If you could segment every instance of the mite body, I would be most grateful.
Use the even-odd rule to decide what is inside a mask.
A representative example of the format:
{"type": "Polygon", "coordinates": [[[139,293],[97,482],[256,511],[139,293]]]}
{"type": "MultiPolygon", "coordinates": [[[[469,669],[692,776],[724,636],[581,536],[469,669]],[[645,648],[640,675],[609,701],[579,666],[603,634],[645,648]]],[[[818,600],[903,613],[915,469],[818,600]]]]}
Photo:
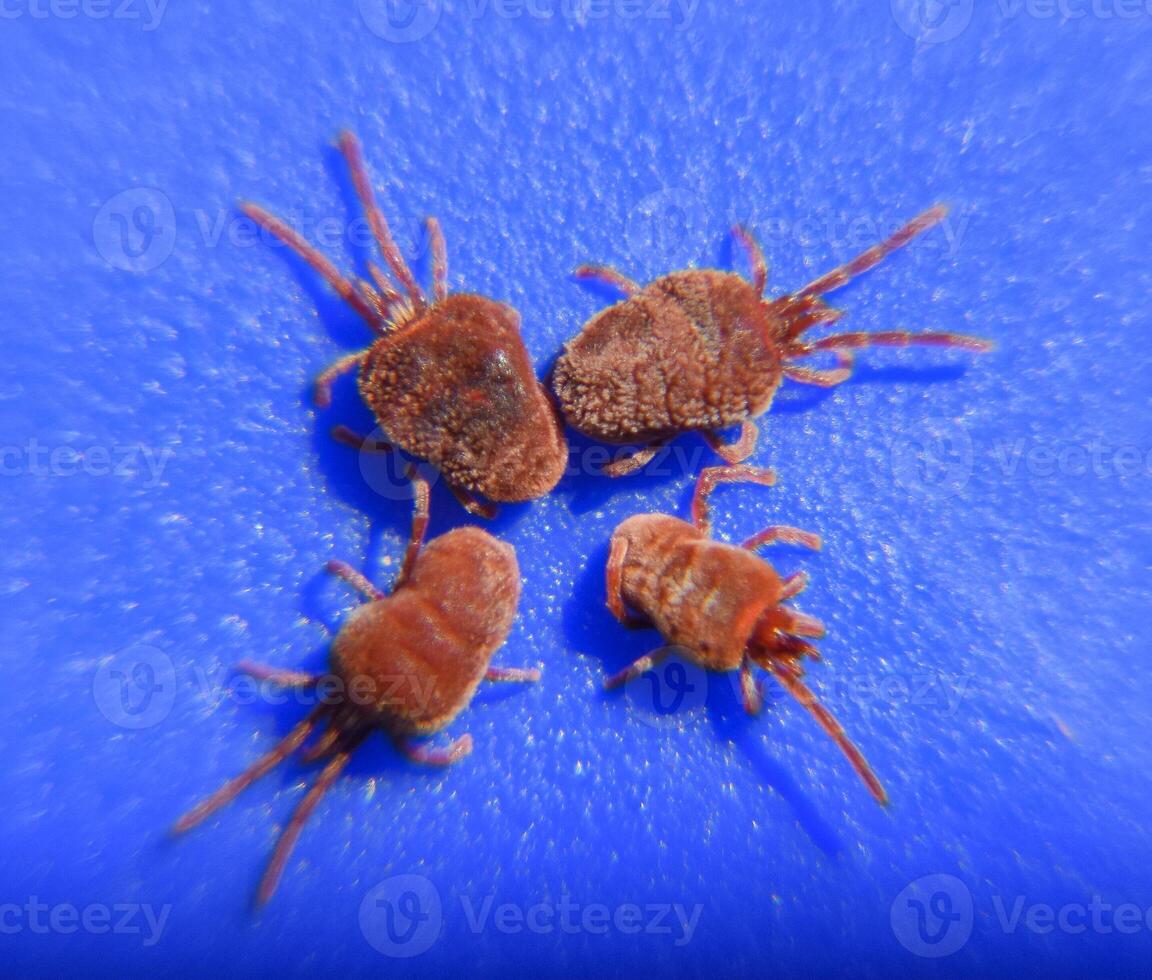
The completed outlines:
{"type": "Polygon", "coordinates": [[[646,445],[633,455],[604,468],[616,477],[640,468],[677,434],[700,432],[725,461],[734,464],[750,456],[758,433],[753,419],[768,409],[783,378],[825,387],[840,384],[850,376],[855,350],[870,346],[938,345],[986,352],[992,346],[985,340],[951,333],[844,333],[813,340],[804,336],[811,327],[835,322],[842,314],[825,303],[822,296],[842,286],[942,219],[948,210],[939,204],[850,262],[795,292],[773,300],[763,297],[768,268],[756,241],[740,227],[734,232],[750,253],[753,280],[718,270],[688,270],[665,275],[643,287],[610,268],[587,266],[577,269],[576,276],[601,280],[623,291],[628,298],[594,316],[566,346],[553,371],[553,386],[566,421],[577,431],[606,443],[646,445]],[[825,351],[837,357],[838,368],[821,370],[797,365],[794,361],[825,351]],[[719,431],[738,424],[743,427],[736,442],[723,443],[719,431]]]}
{"type": "Polygon", "coordinates": [[[825,635],[821,622],[784,605],[803,590],[808,581],[802,572],[783,579],[768,563],[753,553],[755,548],[775,541],[819,549],[820,537],[788,526],[768,527],[739,546],[718,542],[709,537],[708,498],[719,481],[742,481],[773,485],[773,471],[745,466],[725,466],[702,470],[693,498],[691,523],[661,513],[636,515],[623,522],[613,534],[606,574],[608,606],[619,621],[631,627],[655,627],[670,645],[646,655],[604,683],[613,689],[645,673],[677,647],[704,669],[721,672],[740,671],[742,699],[747,713],[758,714],[763,701],[752,671],[756,665],[771,673],[815,718],[840,747],[878,802],[887,803],[887,795],[858,748],[850,741],[840,725],[803,682],[803,657],[818,658],[817,650],[806,639],[825,635]]]}
{"type": "Polygon", "coordinates": [[[359,391],[393,444],[436,467],[464,506],[474,513],[490,513],[473,495],[495,502],[529,501],[547,493],[556,485],[568,461],[562,425],[544,388],[539,384],[521,336],[519,314],[507,305],[474,294],[448,294],[446,249],[438,221],[427,219],[433,257],[434,299],[428,300],[404,260],[379,209],[355,138],[345,131],[338,143],[351,171],[353,182],[392,280],[379,268],[370,264],[372,283],[342,277],[333,264],[285,223],[257,205],[242,202],[241,209],[258,224],[290,246],[362,316],[378,337],[369,348],[341,358],[316,379],[315,402],[327,406],[334,378],[358,367],[359,391]]]}
{"type": "Polygon", "coordinates": [[[427,519],[428,483],[416,476],[417,508],[406,556],[392,593],[386,596],[346,563],[331,561],[328,568],[369,600],[350,614],[331,645],[329,676],[285,671],[246,662],[238,666],[242,672],[277,685],[316,691],[319,705],[278,744],[244,772],[194,808],[175,825],[175,833],[187,832],[305,744],[312,731],[322,724],[325,730],[301,756],[302,761],[325,760],[323,769],[286,826],[276,846],[256,897],[260,905],[273,895],[294,844],[307,818],[343,769],[357,746],[374,730],[382,729],[412,761],[445,766],[469,754],[473,744],[467,733],[442,750],[411,743],[408,739],[441,731],[467,706],[481,681],[536,681],[539,670],[490,667],[491,656],[504,642],[513,623],[520,590],[519,570],[514,549],[475,526],[455,529],[422,546],[427,519]]]}

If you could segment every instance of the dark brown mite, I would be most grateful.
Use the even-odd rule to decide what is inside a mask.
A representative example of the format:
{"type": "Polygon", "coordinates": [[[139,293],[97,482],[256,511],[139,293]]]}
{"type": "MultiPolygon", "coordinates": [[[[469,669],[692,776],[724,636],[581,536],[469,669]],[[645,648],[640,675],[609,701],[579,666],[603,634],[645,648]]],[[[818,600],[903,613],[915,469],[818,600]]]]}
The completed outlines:
{"type": "Polygon", "coordinates": [[[359,391],[393,444],[436,467],[459,500],[470,512],[490,516],[493,511],[472,495],[496,502],[524,502],[547,494],[558,483],[567,463],[567,447],[561,423],[545,389],[538,382],[520,333],[520,315],[508,305],[475,294],[448,294],[446,248],[439,224],[433,217],[426,220],[433,257],[433,301],[429,302],[406,264],[377,205],[357,141],[350,132],[341,132],[338,142],[375,239],[394,283],[374,263],[369,266],[372,282],[346,279],[327,259],[285,223],[254,203],[242,202],[239,207],[252,220],[291,247],[366,321],[379,338],[368,348],[341,358],[316,378],[314,398],[319,407],[329,405],[331,383],[342,373],[359,368],[359,391]]]}
{"type": "Polygon", "coordinates": [[[413,473],[418,506],[405,559],[390,596],[378,590],[362,575],[343,562],[331,561],[328,568],[369,600],[350,614],[330,646],[330,676],[286,671],[244,661],[237,669],[251,676],[285,687],[315,690],[319,705],[270,751],[179,820],[173,830],[180,834],[194,827],[302,746],[316,726],[325,723],[327,728],[300,757],[305,762],[324,760],[324,767],[283,830],[256,895],[260,905],[273,895],[297,838],[310,814],[347,764],[353,751],[373,730],[382,729],[413,762],[446,766],[468,755],[473,743],[467,733],[440,750],[410,743],[409,738],[440,732],[467,706],[481,681],[537,681],[539,670],[491,667],[490,658],[504,644],[514,619],[520,591],[519,569],[514,549],[474,525],[451,530],[422,547],[427,520],[428,483],[413,473]]]}
{"type": "MultiPolygon", "coordinates": [[[[806,708],[839,746],[876,799],[886,805],[888,796],[858,748],[848,738],[843,728],[803,682],[803,657],[819,658],[818,650],[804,639],[824,636],[824,624],[783,604],[803,591],[808,579],[802,572],[783,579],[767,562],[753,554],[754,548],[777,541],[819,550],[822,542],[817,535],[787,526],[770,526],[738,546],[711,540],[707,499],[721,480],[774,485],[776,475],[770,470],[747,466],[723,466],[702,470],[693,497],[691,523],[663,514],[639,514],[624,521],[613,534],[606,573],[608,607],[620,621],[631,628],[655,627],[670,645],[681,648],[689,659],[708,670],[726,672],[739,670],[743,704],[749,715],[759,714],[763,701],[752,671],[754,665],[764,668],[806,708]]],[[[618,687],[648,671],[673,651],[667,645],[643,657],[605,682],[606,689],[618,687]]]]}
{"type": "Polygon", "coordinates": [[[606,443],[647,445],[635,453],[604,468],[608,475],[621,476],[643,467],[665,443],[684,432],[698,431],[727,463],[744,461],[754,450],[758,431],[752,419],[768,409],[783,378],[825,387],[835,386],[850,377],[855,350],[871,346],[933,345],[988,352],[992,343],[975,337],[948,333],[844,333],[813,340],[804,337],[809,328],[838,321],[843,312],[827,306],[822,297],[848,283],[945,217],[948,208],[938,204],[859,256],[799,290],[776,299],[765,299],[767,265],[759,246],[744,228],[733,231],[749,252],[753,271],[751,283],[737,274],[713,270],[686,270],[665,275],[643,287],[608,267],[583,266],[575,271],[578,277],[602,280],[623,292],[628,298],[594,316],[567,345],[555,365],[552,382],[566,421],[577,431],[606,443]],[[823,371],[794,364],[796,360],[825,351],[834,354],[840,366],[823,371]],[[737,441],[725,444],[718,432],[737,423],[743,427],[737,441]]]}

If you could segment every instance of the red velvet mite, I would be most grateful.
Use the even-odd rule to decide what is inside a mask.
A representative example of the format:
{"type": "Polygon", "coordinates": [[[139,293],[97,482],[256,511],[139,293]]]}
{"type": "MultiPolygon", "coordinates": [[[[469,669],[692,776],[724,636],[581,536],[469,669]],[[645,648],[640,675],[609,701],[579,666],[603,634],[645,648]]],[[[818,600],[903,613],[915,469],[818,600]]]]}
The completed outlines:
{"type": "Polygon", "coordinates": [[[538,681],[539,670],[490,667],[491,655],[504,644],[514,620],[520,589],[519,569],[514,549],[476,526],[455,528],[422,547],[427,520],[428,483],[413,473],[417,502],[410,543],[391,595],[384,594],[344,562],[332,561],[327,568],[369,600],[351,613],[330,646],[330,676],[280,670],[246,662],[237,668],[246,674],[286,687],[316,690],[320,704],[267,754],[185,815],[173,828],[179,834],[194,827],[302,746],[318,724],[327,723],[324,732],[300,757],[305,763],[324,759],[324,766],[281,834],[260,886],[256,902],[263,905],[274,892],[302,826],[348,762],[353,751],[373,730],[383,729],[412,761],[446,766],[469,754],[473,744],[467,733],[440,750],[410,743],[410,737],[429,735],[444,729],[468,704],[481,681],[538,681]]]}
{"type": "Polygon", "coordinates": [[[748,232],[739,227],[733,231],[749,252],[753,271],[751,282],[736,274],[714,270],[686,270],[665,275],[643,287],[608,267],[583,266],[575,271],[578,277],[599,279],[621,290],[628,298],[594,316],[568,344],[553,369],[553,386],[566,420],[576,431],[611,444],[647,444],[637,452],[604,468],[606,474],[618,476],[640,469],[667,442],[683,432],[699,431],[728,464],[745,460],[754,449],[758,431],[752,419],[767,410],[783,378],[830,388],[849,378],[855,350],[870,346],[937,345],[985,352],[993,346],[986,340],[952,333],[843,333],[811,341],[805,335],[811,327],[836,322],[843,313],[826,305],[822,296],[843,286],[943,219],[948,208],[938,204],[859,256],[797,291],[775,299],[763,298],[768,268],[759,246],[748,232]],[[793,362],[827,350],[840,362],[836,369],[818,371],[793,362]],[[720,439],[719,430],[741,424],[740,438],[728,445],[720,439]]]}
{"type": "Polygon", "coordinates": [[[342,132],[337,140],[382,257],[395,282],[373,263],[369,267],[373,283],[345,278],[333,264],[284,222],[255,204],[241,202],[240,210],[299,254],[379,335],[370,347],[339,359],[316,378],[314,398],[319,407],[329,405],[331,383],[341,374],[358,367],[360,393],[391,441],[411,455],[432,463],[468,511],[490,516],[491,510],[471,495],[497,502],[527,501],[547,494],[557,484],[567,464],[567,447],[561,423],[545,389],[539,384],[521,336],[519,314],[507,305],[474,294],[448,294],[446,249],[439,223],[432,217],[427,222],[433,260],[433,301],[427,299],[404,260],[376,202],[357,141],[350,132],[342,132]]]}
{"type": "MultiPolygon", "coordinates": [[[[842,750],[875,798],[886,805],[887,795],[858,748],[848,738],[842,727],[803,682],[803,657],[818,659],[818,652],[806,639],[824,636],[823,623],[784,605],[805,589],[807,579],[803,572],[784,578],[752,551],[765,543],[780,542],[820,549],[819,536],[789,526],[769,526],[738,547],[709,538],[708,498],[720,481],[752,482],[770,486],[776,481],[773,471],[749,466],[722,466],[702,470],[693,497],[691,523],[663,514],[640,514],[627,519],[613,533],[606,573],[608,608],[627,627],[655,627],[669,644],[683,649],[686,656],[706,670],[726,672],[739,670],[743,703],[748,714],[758,714],[763,702],[752,672],[754,664],[765,669],[812,714],[842,750]]],[[[618,687],[650,670],[672,651],[668,645],[643,657],[605,682],[607,689],[618,687]]]]}

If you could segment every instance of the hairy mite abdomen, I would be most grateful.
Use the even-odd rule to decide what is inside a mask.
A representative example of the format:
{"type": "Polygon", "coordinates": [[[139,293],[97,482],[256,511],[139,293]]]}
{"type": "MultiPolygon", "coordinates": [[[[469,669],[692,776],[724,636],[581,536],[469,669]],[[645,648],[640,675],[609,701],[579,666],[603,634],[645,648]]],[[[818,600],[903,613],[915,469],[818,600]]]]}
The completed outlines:
{"type": "Polygon", "coordinates": [[[725,671],[738,669],[755,627],[766,610],[780,602],[781,579],[769,565],[745,549],[712,540],[689,523],[670,516],[649,514],[632,516],[618,527],[613,537],[627,541],[620,588],[626,602],[647,617],[669,643],[692,649],[698,662],[708,669],[725,671]]]}
{"type": "Polygon", "coordinates": [[[558,481],[567,463],[567,448],[558,418],[536,376],[520,336],[518,315],[512,308],[481,296],[454,293],[435,305],[425,315],[402,330],[378,339],[367,355],[358,379],[361,393],[391,439],[409,453],[426,459],[444,474],[449,483],[497,501],[529,500],[547,493],[558,481]]]}
{"type": "Polygon", "coordinates": [[[566,419],[575,429],[600,440],[615,443],[648,441],[688,430],[712,431],[738,423],[765,410],[781,380],[781,361],[773,342],[772,318],[752,286],[738,275],[710,270],[678,272],[657,279],[634,296],[596,315],[568,345],[556,364],[552,382],[566,419]]]}
{"type": "Polygon", "coordinates": [[[372,697],[383,726],[394,734],[426,734],[444,727],[464,708],[484,675],[492,655],[504,642],[512,626],[520,590],[520,576],[514,549],[476,527],[461,527],[434,539],[418,556],[407,584],[390,596],[358,607],[348,618],[333,644],[331,653],[334,672],[343,680],[351,698],[357,697],[357,688],[372,697]]]}

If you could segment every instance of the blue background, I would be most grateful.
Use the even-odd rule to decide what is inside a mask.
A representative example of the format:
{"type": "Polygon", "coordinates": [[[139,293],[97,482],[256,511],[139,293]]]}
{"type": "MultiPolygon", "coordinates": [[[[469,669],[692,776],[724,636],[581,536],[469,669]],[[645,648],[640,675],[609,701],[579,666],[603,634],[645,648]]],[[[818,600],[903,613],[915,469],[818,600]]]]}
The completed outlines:
{"type": "MultiPolygon", "coordinates": [[[[1132,971],[1152,954],[1147,920],[1133,933],[1005,930],[997,909],[1100,901],[1151,907],[1148,585],[1151,521],[1149,451],[1152,16],[1055,15],[1005,2],[931,7],[918,22],[914,3],[702,3],[694,9],[617,5],[576,18],[569,4],[424,6],[407,27],[380,3],[321,5],[295,0],[217,4],[173,0],[156,24],[141,4],[100,19],[102,9],[8,3],[0,31],[3,481],[0,647],[5,669],[0,904],[172,906],[160,937],[37,930],[10,916],[0,946],[4,971],[371,973],[701,973],[912,974],[1132,971]],[[543,666],[540,686],[484,692],[448,734],[473,733],[475,753],[448,773],[418,769],[374,738],[316,812],[271,906],[253,916],[249,902],[278,830],[314,773],[289,763],[184,840],[167,839],[172,820],[271,745],[306,709],[237,699],[229,669],[241,657],[315,669],[351,598],[319,569],[342,556],[387,584],[400,553],[410,507],[393,479],[327,439],[331,424],[369,425],[349,378],[328,412],[311,408],[307,386],[319,368],[368,341],[367,329],[295,259],[246,235],[233,203],[242,196],[342,231],[360,215],[331,139],[345,124],[360,133],[385,212],[425,277],[419,220],[438,214],[448,239],[452,289],[488,294],[521,310],[527,347],[543,373],[567,337],[613,296],[569,277],[581,261],[610,262],[642,280],[689,265],[746,268],[726,229],[744,220],[765,240],[772,292],[800,286],[939,199],[955,205],[950,223],[836,296],[848,329],[959,329],[996,340],[993,355],[868,351],[853,381],[830,393],[787,384],[764,424],[755,461],[779,469],[779,488],[725,489],[715,497],[719,535],[737,539],[778,520],[821,532],[823,554],[778,548],[771,560],[814,577],[799,606],[829,625],[810,676],[883,778],[893,802],[882,811],[808,716],[776,694],[761,719],[745,719],[728,678],[714,677],[668,718],[639,690],[607,698],[599,678],[657,645],[655,633],[624,633],[603,608],[602,572],[610,530],[633,512],[686,512],[694,472],[712,458],[690,437],[658,474],[611,482],[589,475],[590,443],[574,439],[575,472],[547,500],[506,508],[491,529],[518,547],[525,584],[518,620],[497,664],[543,666]],[[492,904],[700,905],[695,934],[564,933],[471,929],[464,908],[492,904]],[[380,917],[359,920],[369,890],[398,874],[423,876],[442,905],[429,950],[410,960],[382,956],[380,917]],[[117,724],[118,674],[143,658],[162,690],[143,729],[117,724]],[[913,886],[930,916],[919,946],[905,887],[913,886]],[[152,478],[138,447],[165,461],[152,478]]],[[[362,268],[368,252],[346,236],[326,247],[342,268],[362,268]]],[[[433,534],[467,520],[437,487],[433,534]]]]}

